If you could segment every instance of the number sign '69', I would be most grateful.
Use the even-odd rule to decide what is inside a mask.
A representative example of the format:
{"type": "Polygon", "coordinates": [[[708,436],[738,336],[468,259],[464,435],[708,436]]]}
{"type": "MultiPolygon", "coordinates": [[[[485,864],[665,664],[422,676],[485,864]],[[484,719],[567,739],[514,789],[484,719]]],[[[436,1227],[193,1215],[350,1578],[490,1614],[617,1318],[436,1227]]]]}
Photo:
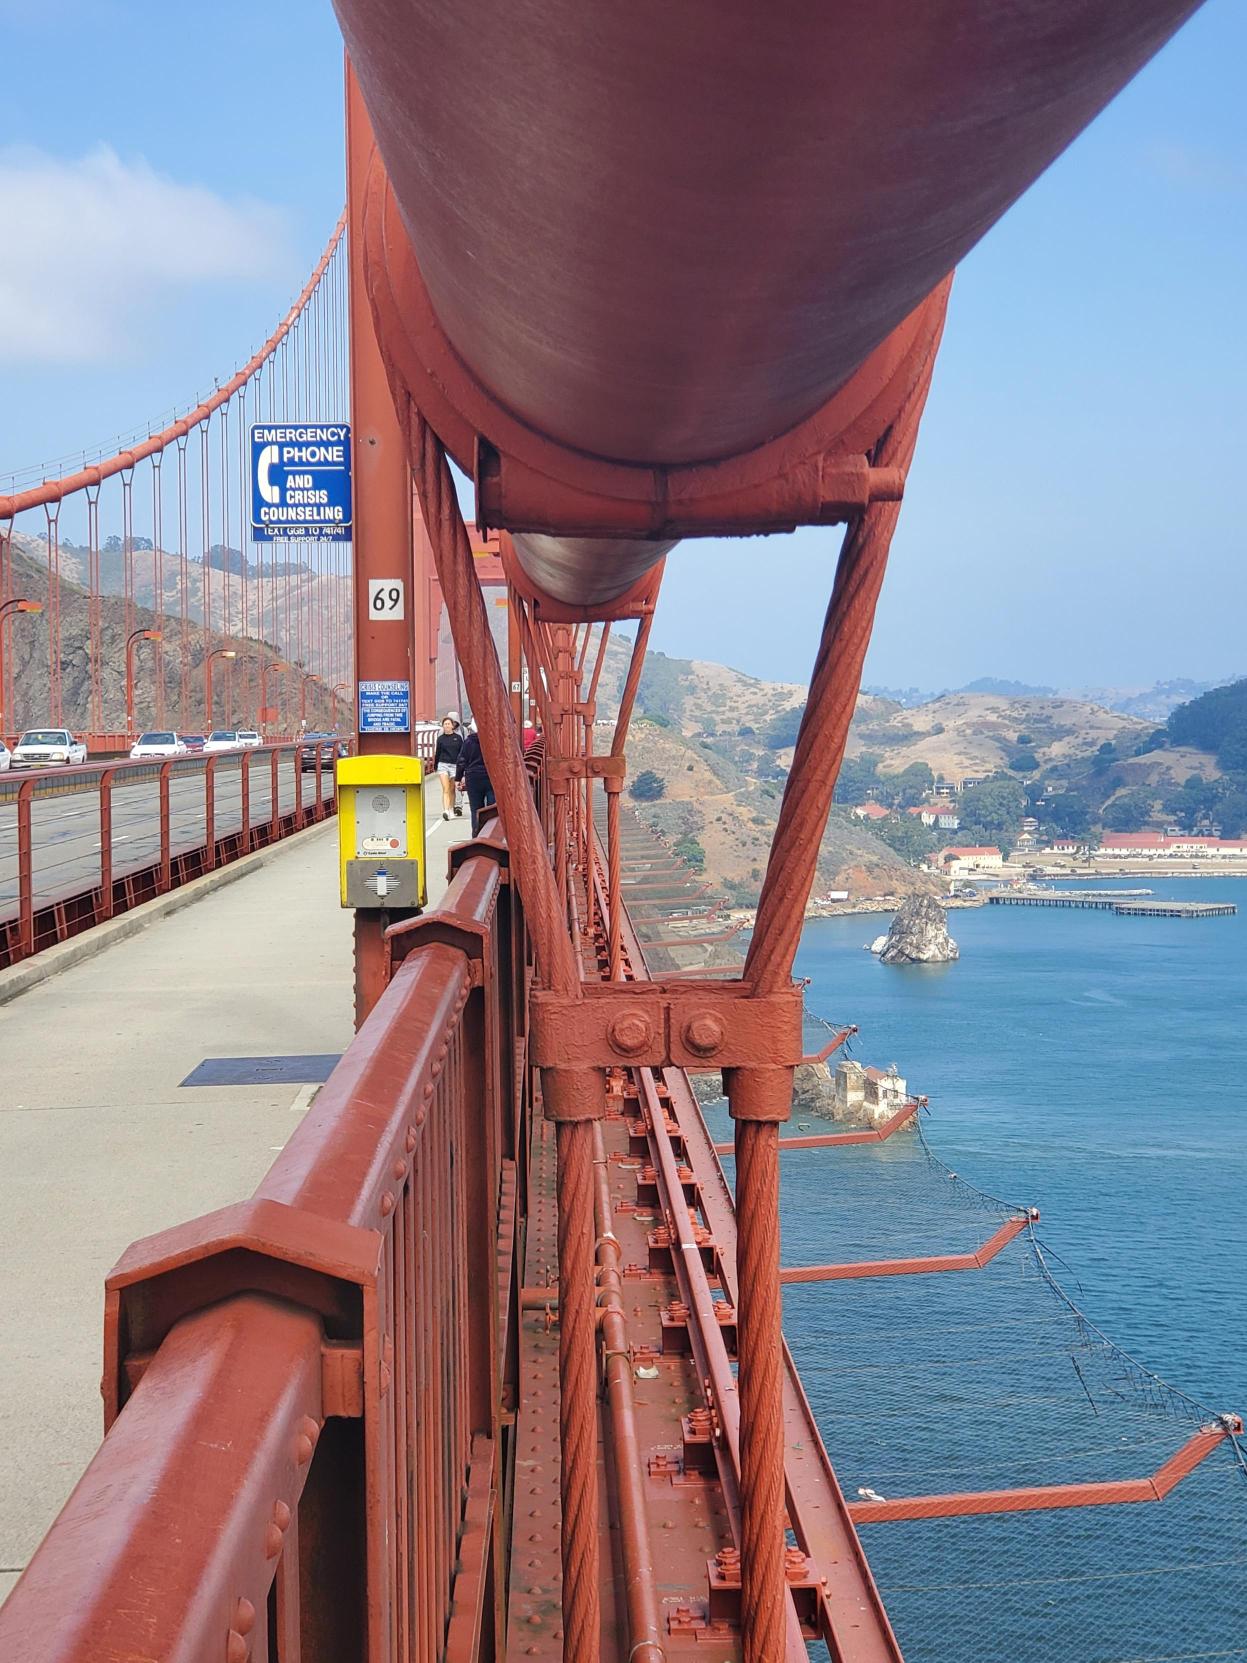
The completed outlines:
{"type": "Polygon", "coordinates": [[[395,578],[369,579],[368,594],[368,612],[371,619],[387,621],[405,619],[405,589],[403,580],[395,578]]]}

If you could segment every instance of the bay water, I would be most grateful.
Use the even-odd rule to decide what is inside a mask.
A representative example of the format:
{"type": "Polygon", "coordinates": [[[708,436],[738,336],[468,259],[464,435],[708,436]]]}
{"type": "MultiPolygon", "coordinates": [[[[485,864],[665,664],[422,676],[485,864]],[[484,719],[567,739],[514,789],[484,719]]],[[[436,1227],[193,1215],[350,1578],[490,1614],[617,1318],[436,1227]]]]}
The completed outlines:
{"type": "Polygon", "coordinates": [[[810,979],[806,1003],[820,1017],[859,1024],[853,1055],[876,1067],[895,1063],[912,1090],[931,1099],[925,1132],[934,1150],[972,1184],[1041,1209],[1043,1238],[1065,1263],[1060,1277],[1093,1322],[1147,1366],[1216,1409],[1247,1410],[1247,1030],[1247,879],[1135,879],[1091,888],[1150,888],[1157,899],[1235,901],[1238,915],[1205,919],[1125,917],[1101,911],[986,906],[947,915],[962,957],[945,967],[892,967],[862,949],[889,921],[869,914],[809,922],[804,932],[796,972],[810,979]]]}

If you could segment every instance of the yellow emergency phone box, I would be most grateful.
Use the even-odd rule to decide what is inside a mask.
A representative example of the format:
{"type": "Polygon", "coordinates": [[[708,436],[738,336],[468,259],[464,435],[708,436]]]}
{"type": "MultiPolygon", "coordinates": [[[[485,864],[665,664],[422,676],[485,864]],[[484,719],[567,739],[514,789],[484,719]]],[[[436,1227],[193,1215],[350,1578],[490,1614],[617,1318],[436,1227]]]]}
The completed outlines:
{"type": "Polygon", "coordinates": [[[423,793],[424,761],[408,755],[370,755],[340,758],[337,762],[340,886],[341,905],[345,908],[417,909],[427,904],[423,793]]]}

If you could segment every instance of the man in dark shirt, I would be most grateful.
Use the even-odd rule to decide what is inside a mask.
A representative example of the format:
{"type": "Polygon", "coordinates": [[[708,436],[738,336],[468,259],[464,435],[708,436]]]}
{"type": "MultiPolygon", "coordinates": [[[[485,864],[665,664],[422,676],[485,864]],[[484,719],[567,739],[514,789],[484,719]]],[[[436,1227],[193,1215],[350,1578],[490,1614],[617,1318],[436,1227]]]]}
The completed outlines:
{"type": "Polygon", "coordinates": [[[459,756],[456,771],[456,778],[463,782],[468,796],[473,836],[479,831],[480,816],[483,808],[495,803],[495,796],[481,748],[475,720],[473,720],[459,756]]]}

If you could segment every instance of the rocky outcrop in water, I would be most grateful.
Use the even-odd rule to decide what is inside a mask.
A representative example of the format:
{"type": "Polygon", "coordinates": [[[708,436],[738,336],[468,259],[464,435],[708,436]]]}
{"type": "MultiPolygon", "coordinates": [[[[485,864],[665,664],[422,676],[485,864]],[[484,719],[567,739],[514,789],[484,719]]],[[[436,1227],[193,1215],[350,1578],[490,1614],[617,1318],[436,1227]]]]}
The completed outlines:
{"type": "Polygon", "coordinates": [[[916,894],[905,902],[892,921],[885,944],[879,956],[882,963],[893,964],[934,964],[955,961],[959,956],[959,950],[949,933],[944,910],[932,897],[916,894]]]}
{"type": "MultiPolygon", "coordinates": [[[[808,1115],[835,1118],[835,1099],[832,1079],[824,1063],[802,1063],[795,1068],[792,1104],[793,1117],[808,1115]]],[[[707,1106],[719,1103],[724,1097],[721,1074],[717,1071],[712,1073],[694,1073],[690,1077],[695,1096],[700,1104],[707,1106]]]]}

